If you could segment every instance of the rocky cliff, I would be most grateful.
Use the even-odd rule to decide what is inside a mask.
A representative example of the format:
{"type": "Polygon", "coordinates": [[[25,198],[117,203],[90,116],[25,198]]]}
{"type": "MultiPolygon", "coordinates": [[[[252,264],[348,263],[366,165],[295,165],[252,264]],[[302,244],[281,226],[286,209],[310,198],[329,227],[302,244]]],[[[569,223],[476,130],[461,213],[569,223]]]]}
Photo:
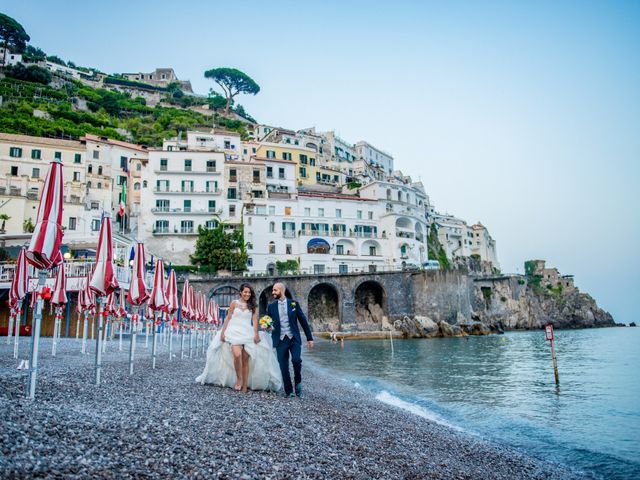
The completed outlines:
{"type": "MultiPolygon", "coordinates": [[[[423,293],[415,296],[423,301],[416,302],[414,315],[406,315],[393,321],[388,327],[401,332],[407,337],[431,337],[477,335],[500,333],[507,330],[541,329],[546,323],[552,323],[557,328],[576,328],[607,327],[616,325],[611,315],[600,308],[592,297],[573,287],[564,290],[560,288],[552,289],[542,288],[538,285],[530,285],[525,278],[516,276],[496,276],[492,277],[480,276],[461,276],[458,282],[458,287],[441,292],[426,284],[418,287],[423,293]]],[[[441,288],[442,282],[435,282],[441,288]]]]}

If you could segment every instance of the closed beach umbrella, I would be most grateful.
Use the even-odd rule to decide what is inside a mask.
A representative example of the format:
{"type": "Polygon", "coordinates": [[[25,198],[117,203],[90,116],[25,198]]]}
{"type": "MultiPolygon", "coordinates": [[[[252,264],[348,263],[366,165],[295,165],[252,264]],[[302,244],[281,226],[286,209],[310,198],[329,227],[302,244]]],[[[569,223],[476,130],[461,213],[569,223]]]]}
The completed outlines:
{"type": "Polygon", "coordinates": [[[167,300],[165,290],[164,267],[162,260],[158,259],[156,262],[154,276],[154,280],[149,302],[149,306],[154,312],[164,310],[167,304],[167,300]]]}
{"type": "Polygon", "coordinates": [[[184,281],[180,306],[181,310],[181,315],[183,318],[188,320],[190,315],[189,296],[189,281],[188,279],[184,281]]]}
{"type": "MultiPolygon", "coordinates": [[[[89,334],[89,316],[94,310],[95,300],[93,292],[90,287],[90,283],[92,274],[89,270],[83,286],[83,292],[80,299],[84,315],[83,330],[81,348],[82,354],[86,353],[86,344],[89,334]]],[[[91,327],[93,331],[93,326],[91,326],[91,327]]]]}
{"type": "Polygon", "coordinates": [[[119,305],[115,314],[116,314],[117,317],[122,318],[126,316],[127,314],[125,304],[125,295],[124,290],[120,289],[119,301],[119,305]]]}
{"type": "Polygon", "coordinates": [[[169,275],[166,288],[165,296],[167,302],[165,306],[165,311],[171,315],[175,313],[178,309],[177,282],[176,278],[175,271],[172,269],[169,275]]]}
{"type": "Polygon", "coordinates": [[[51,303],[54,305],[59,306],[63,305],[67,303],[66,286],[66,276],[65,272],[64,263],[60,263],[57,268],[57,272],[55,284],[51,299],[51,303]]]}
{"type": "MultiPolygon", "coordinates": [[[[164,268],[162,260],[158,259],[155,265],[154,280],[149,302],[149,308],[154,312],[164,311],[167,304],[165,289],[164,268]]],[[[155,323],[153,328],[152,351],[152,368],[155,368],[157,345],[157,328],[155,323]]],[[[155,316],[152,312],[152,318],[155,316]]]]}
{"type": "Polygon", "coordinates": [[[35,227],[27,253],[27,259],[35,268],[47,270],[62,260],[60,249],[63,236],[62,221],[64,185],[63,180],[62,164],[60,160],[50,161],[50,167],[45,180],[42,194],[39,203],[35,227]]]}
{"type": "Polygon", "coordinates": [[[27,262],[26,259],[26,250],[23,246],[19,253],[9,294],[9,303],[13,314],[10,318],[9,332],[11,332],[12,326],[12,321],[15,321],[14,356],[14,358],[18,358],[18,354],[22,308],[23,301],[28,289],[27,262]]]}
{"type": "Polygon", "coordinates": [[[90,283],[90,288],[99,296],[106,296],[120,287],[114,271],[113,260],[112,231],[111,217],[108,213],[104,213],[102,219],[99,237],[96,259],[96,263],[90,283]]]}
{"type": "Polygon", "coordinates": [[[128,298],[129,303],[135,306],[141,306],[149,297],[145,283],[146,272],[145,271],[145,256],[144,245],[141,243],[137,243],[135,251],[133,269],[131,277],[130,287],[128,293],[128,298]]]}
{"type": "Polygon", "coordinates": [[[129,359],[129,374],[133,375],[133,365],[136,337],[136,324],[138,320],[140,307],[149,297],[145,283],[146,272],[145,271],[145,256],[144,245],[138,242],[135,247],[134,260],[128,294],[128,302],[136,307],[134,315],[132,317],[132,326],[129,359]]]}
{"type": "MultiPolygon", "coordinates": [[[[63,237],[62,222],[64,184],[61,160],[50,161],[50,167],[45,180],[37,212],[36,223],[26,255],[27,261],[40,271],[38,277],[39,290],[46,284],[46,271],[63,261],[60,249],[63,237]]],[[[44,299],[39,297],[35,311],[32,332],[31,357],[29,375],[29,389],[28,398],[35,399],[36,377],[38,366],[38,353],[42,314],[44,299]]]]}

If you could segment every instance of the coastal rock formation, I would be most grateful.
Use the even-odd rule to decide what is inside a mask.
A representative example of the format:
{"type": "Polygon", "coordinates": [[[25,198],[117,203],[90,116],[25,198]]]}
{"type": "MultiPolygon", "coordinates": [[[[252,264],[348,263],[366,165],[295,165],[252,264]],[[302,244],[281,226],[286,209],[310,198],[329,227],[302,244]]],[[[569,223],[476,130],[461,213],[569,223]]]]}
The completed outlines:
{"type": "Polygon", "coordinates": [[[509,281],[492,281],[476,280],[472,298],[472,318],[486,325],[497,325],[508,330],[527,329],[539,329],[549,322],[558,328],[582,328],[616,326],[611,315],[599,307],[590,295],[579,292],[577,287],[567,291],[537,288],[528,284],[519,278],[510,278],[509,281]]]}

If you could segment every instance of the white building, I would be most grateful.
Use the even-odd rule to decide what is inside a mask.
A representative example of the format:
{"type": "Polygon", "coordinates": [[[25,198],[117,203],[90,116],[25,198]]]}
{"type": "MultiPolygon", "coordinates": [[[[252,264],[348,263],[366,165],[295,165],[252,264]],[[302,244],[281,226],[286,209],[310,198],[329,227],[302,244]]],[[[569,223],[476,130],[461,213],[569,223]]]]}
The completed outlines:
{"type": "Polygon", "coordinates": [[[9,50],[4,48],[5,47],[0,47],[0,65],[5,66],[11,65],[12,66],[22,62],[22,54],[13,53],[9,50]]]}
{"type": "Polygon", "coordinates": [[[359,141],[355,147],[359,159],[363,159],[368,165],[382,169],[386,175],[391,175],[394,169],[394,160],[391,155],[379,149],[364,141],[359,141]]]}
{"type": "Polygon", "coordinates": [[[186,150],[150,150],[148,166],[143,172],[142,178],[147,186],[142,188],[141,200],[142,208],[138,238],[147,244],[149,249],[156,252],[158,256],[169,259],[178,264],[189,264],[189,255],[193,253],[199,225],[209,229],[216,225],[216,219],[229,220],[228,204],[226,200],[225,169],[225,154],[221,152],[186,150]]]}

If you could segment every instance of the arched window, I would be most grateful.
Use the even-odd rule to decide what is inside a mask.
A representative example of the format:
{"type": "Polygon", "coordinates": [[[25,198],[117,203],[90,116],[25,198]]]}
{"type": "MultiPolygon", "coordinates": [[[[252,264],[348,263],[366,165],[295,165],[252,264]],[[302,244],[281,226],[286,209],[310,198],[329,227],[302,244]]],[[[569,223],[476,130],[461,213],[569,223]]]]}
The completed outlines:
{"type": "Polygon", "coordinates": [[[134,189],[135,191],[139,191],[141,187],[140,188],[140,184],[141,183],[137,182],[135,183],[134,184],[134,189]]]}
{"type": "Polygon", "coordinates": [[[91,181],[87,181],[87,188],[92,188],[92,184],[91,181]]]}
{"type": "Polygon", "coordinates": [[[89,164],[87,168],[88,173],[91,174],[92,174],[92,164],[89,164]]]}
{"type": "Polygon", "coordinates": [[[269,252],[270,254],[274,254],[276,253],[275,244],[272,240],[269,244],[269,252]]]}
{"type": "Polygon", "coordinates": [[[274,233],[275,231],[275,221],[274,223],[273,221],[269,223],[269,233],[274,233]]]}
{"type": "Polygon", "coordinates": [[[392,190],[388,189],[386,191],[386,196],[388,200],[391,200],[391,191],[392,190]]]}
{"type": "Polygon", "coordinates": [[[143,182],[143,188],[147,188],[147,185],[148,183],[145,179],[143,182]]]}
{"type": "Polygon", "coordinates": [[[399,191],[398,194],[398,201],[402,201],[402,192],[399,191]]]}
{"type": "Polygon", "coordinates": [[[104,167],[100,166],[98,168],[98,175],[102,175],[103,173],[103,168],[104,167]]]}

